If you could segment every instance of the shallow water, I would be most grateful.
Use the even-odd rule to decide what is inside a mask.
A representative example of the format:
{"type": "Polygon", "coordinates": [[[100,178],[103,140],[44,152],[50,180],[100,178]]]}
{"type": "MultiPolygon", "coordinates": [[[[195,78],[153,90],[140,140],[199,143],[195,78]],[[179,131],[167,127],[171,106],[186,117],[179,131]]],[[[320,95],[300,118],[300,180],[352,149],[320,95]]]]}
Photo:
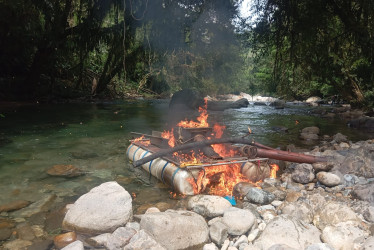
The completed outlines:
{"type": "MultiPolygon", "coordinates": [[[[165,202],[171,205],[176,204],[176,200],[170,198],[170,189],[152,178],[140,170],[134,170],[126,158],[125,153],[131,137],[130,132],[135,131],[149,134],[153,130],[163,130],[168,122],[168,100],[156,100],[154,101],[145,101],[91,104],[30,105],[0,110],[0,149],[0,187],[1,191],[0,204],[8,203],[13,200],[25,199],[31,201],[37,201],[50,194],[58,195],[55,202],[61,204],[73,200],[93,187],[103,182],[115,180],[123,186],[133,195],[135,207],[160,202],[165,202]],[[82,176],[73,178],[52,177],[47,175],[46,170],[56,164],[71,164],[84,170],[86,174],[82,176]]],[[[299,130],[308,126],[319,126],[322,134],[333,135],[340,132],[348,136],[351,141],[368,139],[374,136],[347,127],[344,122],[337,119],[331,120],[322,119],[309,114],[310,108],[297,106],[284,109],[277,109],[267,106],[255,106],[251,105],[247,108],[217,112],[211,112],[209,117],[210,125],[217,121],[221,124],[226,125],[228,135],[235,136],[245,135],[249,126],[254,133],[250,136],[262,144],[274,147],[283,146],[290,144],[307,147],[298,138],[299,130]],[[289,128],[289,133],[272,131],[273,126],[283,126],[289,128]],[[297,119],[299,124],[294,124],[297,119]]],[[[190,112],[188,115],[197,115],[190,112]]]]}

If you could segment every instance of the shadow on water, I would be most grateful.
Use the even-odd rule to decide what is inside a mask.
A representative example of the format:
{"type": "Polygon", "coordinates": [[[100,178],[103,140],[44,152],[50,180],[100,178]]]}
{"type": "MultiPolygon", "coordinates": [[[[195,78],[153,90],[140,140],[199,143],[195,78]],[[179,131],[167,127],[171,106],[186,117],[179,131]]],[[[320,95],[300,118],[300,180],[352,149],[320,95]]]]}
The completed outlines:
{"type": "MultiPolygon", "coordinates": [[[[0,145],[0,186],[2,193],[0,200],[0,204],[7,203],[13,200],[25,199],[31,201],[37,201],[48,195],[53,194],[57,195],[56,203],[74,199],[101,183],[115,180],[133,194],[135,207],[140,208],[145,205],[165,202],[170,205],[176,204],[176,200],[170,198],[170,189],[145,173],[133,169],[125,155],[126,150],[129,144],[130,132],[134,131],[145,133],[149,133],[153,130],[163,131],[168,122],[168,100],[124,102],[94,104],[74,104],[40,105],[27,106],[0,111],[5,116],[0,118],[0,137],[7,141],[0,145]],[[87,172],[83,176],[72,178],[52,177],[47,175],[46,170],[56,164],[71,164],[87,172]]],[[[249,126],[253,132],[252,137],[259,142],[274,147],[290,145],[305,146],[298,138],[300,129],[309,126],[317,126],[321,128],[321,134],[333,135],[340,131],[354,141],[367,139],[367,135],[346,127],[345,123],[339,120],[324,120],[309,114],[310,109],[302,107],[290,108],[279,110],[266,106],[251,106],[247,108],[217,112],[210,112],[209,121],[212,125],[215,121],[227,126],[227,136],[240,136],[246,133],[249,126]],[[273,127],[284,127],[288,129],[287,133],[280,130],[275,132],[273,127]],[[300,121],[297,126],[295,120],[300,121]]],[[[196,115],[195,112],[188,115],[196,115]]]]}

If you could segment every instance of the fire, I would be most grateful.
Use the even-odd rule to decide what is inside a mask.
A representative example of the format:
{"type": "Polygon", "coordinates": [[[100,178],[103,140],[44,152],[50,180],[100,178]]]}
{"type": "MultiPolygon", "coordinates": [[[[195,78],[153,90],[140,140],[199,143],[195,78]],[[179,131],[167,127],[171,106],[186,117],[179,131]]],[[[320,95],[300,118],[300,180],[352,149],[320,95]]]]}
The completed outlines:
{"type": "Polygon", "coordinates": [[[208,99],[204,98],[204,105],[203,107],[199,107],[199,112],[200,114],[198,118],[197,116],[197,122],[195,121],[189,121],[185,120],[178,123],[177,125],[178,127],[189,128],[205,127],[209,127],[209,124],[207,120],[208,119],[207,106],[207,100],[208,99]]]}
{"type": "Polygon", "coordinates": [[[225,131],[226,126],[222,125],[220,125],[216,123],[215,125],[214,123],[213,129],[216,138],[221,138],[223,134],[224,129],[225,131]]]}
{"type": "Polygon", "coordinates": [[[175,142],[174,131],[173,129],[170,131],[164,131],[161,135],[162,138],[168,139],[168,145],[171,147],[175,147],[175,142]]]}
{"type": "Polygon", "coordinates": [[[150,144],[150,140],[145,138],[145,136],[143,135],[140,137],[136,138],[130,141],[132,142],[135,143],[133,142],[138,142],[146,146],[148,146],[150,144]]]}
{"type": "Polygon", "coordinates": [[[271,169],[270,174],[270,178],[274,178],[274,179],[276,178],[276,174],[279,169],[279,166],[276,164],[270,164],[271,169]]]}

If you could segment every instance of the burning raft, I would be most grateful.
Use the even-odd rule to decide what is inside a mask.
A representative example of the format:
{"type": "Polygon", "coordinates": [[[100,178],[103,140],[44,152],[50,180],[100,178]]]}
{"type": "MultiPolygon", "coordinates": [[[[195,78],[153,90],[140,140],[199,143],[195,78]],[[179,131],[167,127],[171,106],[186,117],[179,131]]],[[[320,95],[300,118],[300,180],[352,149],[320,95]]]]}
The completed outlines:
{"type": "Polygon", "coordinates": [[[326,161],[324,158],[294,153],[273,149],[242,137],[238,138],[221,138],[225,127],[217,124],[210,128],[207,122],[207,117],[206,109],[199,109],[200,115],[197,122],[191,121],[181,121],[174,130],[162,132],[153,131],[152,135],[140,134],[135,132],[131,134],[142,137],[132,140],[127,150],[127,155],[135,167],[141,167],[150,174],[171,187],[174,192],[187,195],[192,195],[204,192],[217,195],[231,195],[235,185],[240,182],[249,182],[255,185],[267,178],[271,177],[276,178],[277,164],[269,164],[269,158],[288,161],[310,163],[326,161]]]}

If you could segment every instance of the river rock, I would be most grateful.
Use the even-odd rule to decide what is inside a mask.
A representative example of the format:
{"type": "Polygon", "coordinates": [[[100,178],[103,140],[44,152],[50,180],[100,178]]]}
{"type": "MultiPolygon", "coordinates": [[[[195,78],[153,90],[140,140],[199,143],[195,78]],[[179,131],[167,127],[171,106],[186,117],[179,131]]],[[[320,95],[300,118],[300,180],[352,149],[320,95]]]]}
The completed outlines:
{"type": "Polygon", "coordinates": [[[234,207],[232,207],[224,212],[222,221],[228,228],[228,233],[231,235],[240,235],[244,234],[251,229],[255,222],[256,218],[251,211],[234,207]]]}
{"type": "Polygon", "coordinates": [[[192,197],[191,197],[188,202],[188,209],[189,209],[205,217],[214,217],[223,215],[224,211],[233,206],[231,204],[227,199],[219,196],[207,195],[197,195],[192,197]]]}
{"type": "Polygon", "coordinates": [[[275,198],[275,195],[265,190],[257,188],[251,188],[246,195],[246,198],[251,202],[258,204],[268,204],[272,202],[275,198]]]}
{"type": "Polygon", "coordinates": [[[18,236],[19,239],[27,240],[31,241],[35,239],[35,235],[33,230],[31,226],[27,223],[22,223],[18,225],[17,225],[16,229],[18,236]]]}
{"type": "Polygon", "coordinates": [[[246,196],[246,195],[249,191],[251,189],[255,187],[256,186],[248,182],[240,182],[236,184],[233,189],[233,194],[234,196],[239,198],[240,199],[246,196]]]}
{"type": "Polygon", "coordinates": [[[333,140],[337,143],[346,142],[348,141],[347,136],[344,135],[340,133],[338,133],[333,136],[333,140]]]}
{"type": "Polygon", "coordinates": [[[301,133],[312,134],[317,134],[317,136],[320,132],[320,129],[318,127],[314,126],[310,127],[306,127],[302,129],[301,133]]]}
{"type": "Polygon", "coordinates": [[[370,221],[368,222],[374,223],[374,206],[368,206],[364,212],[363,215],[365,220],[370,221]]]}
{"type": "Polygon", "coordinates": [[[332,226],[336,225],[341,222],[345,222],[350,221],[356,224],[357,225],[359,225],[361,221],[353,210],[345,204],[332,201],[330,201],[322,207],[320,211],[314,216],[313,222],[318,228],[322,230],[327,226],[332,226]]]}
{"type": "Polygon", "coordinates": [[[284,191],[279,189],[280,188],[274,187],[266,187],[268,188],[263,188],[263,190],[271,193],[275,196],[275,200],[284,201],[287,195],[288,194],[284,191]]]}
{"type": "Polygon", "coordinates": [[[305,140],[318,140],[319,138],[317,134],[307,133],[301,133],[300,135],[300,139],[305,140]]]}
{"type": "Polygon", "coordinates": [[[328,226],[323,229],[321,237],[322,241],[330,245],[335,249],[348,250],[354,249],[354,243],[357,241],[362,241],[364,237],[365,232],[358,227],[352,222],[341,222],[333,226],[328,226]]]}
{"type": "Polygon", "coordinates": [[[331,162],[319,162],[317,163],[313,163],[312,165],[316,173],[317,172],[323,171],[327,172],[331,170],[334,166],[335,165],[331,162]]]}
{"type": "Polygon", "coordinates": [[[374,204],[374,182],[369,183],[364,185],[358,185],[354,186],[352,193],[351,193],[353,197],[358,199],[370,202],[372,204],[374,204]]]}
{"type": "Polygon", "coordinates": [[[285,244],[275,244],[273,245],[269,248],[266,250],[298,250],[285,244]]]}
{"type": "Polygon", "coordinates": [[[287,215],[280,215],[268,224],[260,236],[256,241],[254,245],[262,249],[267,249],[276,244],[284,244],[292,248],[299,249],[303,249],[309,245],[316,243],[321,243],[320,238],[320,232],[315,226],[308,224],[302,222],[291,216],[287,215]]]}
{"type": "Polygon", "coordinates": [[[9,212],[21,209],[28,206],[31,202],[30,201],[22,200],[18,200],[14,201],[4,204],[0,206],[0,213],[3,212],[9,212]]]}
{"type": "Polygon", "coordinates": [[[317,244],[313,244],[307,247],[305,250],[334,250],[334,248],[333,248],[329,245],[325,243],[315,243],[317,244]]]}
{"type": "Polygon", "coordinates": [[[30,246],[27,247],[27,250],[47,250],[52,249],[53,245],[53,241],[48,239],[46,240],[35,242],[30,246]]]}
{"type": "Polygon", "coordinates": [[[137,232],[137,231],[131,228],[125,227],[119,227],[110,235],[104,243],[107,249],[112,250],[119,250],[123,249],[124,246],[128,244],[131,239],[137,232]]]}
{"type": "Polygon", "coordinates": [[[312,223],[314,215],[312,207],[307,203],[297,201],[299,202],[291,203],[287,202],[283,204],[282,203],[281,210],[282,214],[286,214],[292,216],[297,219],[306,223],[312,223]]]}
{"type": "Polygon", "coordinates": [[[374,117],[360,117],[362,118],[354,119],[348,122],[348,124],[349,126],[354,128],[361,129],[365,130],[369,132],[374,132],[374,117]]]}
{"type": "Polygon", "coordinates": [[[325,172],[324,171],[317,173],[317,180],[322,184],[329,187],[333,187],[338,185],[342,183],[342,182],[341,178],[337,175],[333,173],[329,172],[325,172]]]}
{"type": "Polygon", "coordinates": [[[49,194],[51,195],[47,195],[41,199],[22,209],[12,212],[12,216],[15,217],[27,218],[41,212],[45,212],[49,210],[52,205],[53,205],[55,200],[58,197],[54,194],[49,194]]]}
{"type": "Polygon", "coordinates": [[[135,234],[131,239],[129,243],[122,249],[125,250],[139,250],[143,249],[152,250],[166,250],[166,248],[159,244],[159,243],[143,230],[141,230],[135,234]]]}
{"type": "Polygon", "coordinates": [[[210,244],[206,244],[203,246],[203,250],[218,250],[218,247],[213,243],[208,243],[210,244]]]}
{"type": "Polygon", "coordinates": [[[311,97],[310,97],[306,100],[304,101],[307,103],[317,103],[322,101],[323,100],[319,97],[315,96],[311,97]]]}
{"type": "Polygon", "coordinates": [[[71,243],[65,247],[60,250],[84,250],[84,246],[82,242],[78,240],[76,241],[75,241],[72,243],[71,243]]]}
{"type": "Polygon", "coordinates": [[[77,240],[77,236],[75,232],[69,232],[67,233],[61,234],[54,237],[54,245],[59,249],[63,248],[64,247],[77,240]]]}
{"type": "Polygon", "coordinates": [[[219,246],[221,246],[228,237],[228,228],[224,223],[220,221],[217,221],[211,225],[209,229],[209,234],[212,241],[219,246]]]}
{"type": "Polygon", "coordinates": [[[26,249],[27,247],[32,245],[32,242],[27,240],[16,239],[16,240],[11,241],[4,243],[3,247],[4,249],[5,250],[11,250],[22,249],[26,249]]]}
{"type": "Polygon", "coordinates": [[[106,182],[92,189],[86,194],[81,196],[68,210],[63,221],[63,228],[70,230],[69,229],[88,234],[98,234],[107,232],[111,232],[115,229],[126,224],[132,217],[132,200],[130,194],[116,182],[106,182]]]}
{"type": "Polygon", "coordinates": [[[374,236],[370,236],[372,237],[367,238],[362,247],[362,250],[370,250],[374,249],[374,236]]]}
{"type": "Polygon", "coordinates": [[[163,246],[168,249],[178,249],[191,248],[201,246],[209,239],[209,230],[204,218],[195,212],[185,211],[168,210],[164,212],[145,214],[141,216],[140,227],[148,233],[152,237],[163,246]]]}
{"type": "Polygon", "coordinates": [[[51,176],[69,177],[74,177],[78,176],[83,175],[83,171],[82,171],[78,168],[72,165],[54,165],[54,166],[50,168],[47,170],[47,174],[51,176]]]}
{"type": "Polygon", "coordinates": [[[292,174],[292,180],[298,183],[306,184],[312,181],[315,177],[313,167],[311,164],[303,163],[301,164],[297,164],[292,174]]]}

